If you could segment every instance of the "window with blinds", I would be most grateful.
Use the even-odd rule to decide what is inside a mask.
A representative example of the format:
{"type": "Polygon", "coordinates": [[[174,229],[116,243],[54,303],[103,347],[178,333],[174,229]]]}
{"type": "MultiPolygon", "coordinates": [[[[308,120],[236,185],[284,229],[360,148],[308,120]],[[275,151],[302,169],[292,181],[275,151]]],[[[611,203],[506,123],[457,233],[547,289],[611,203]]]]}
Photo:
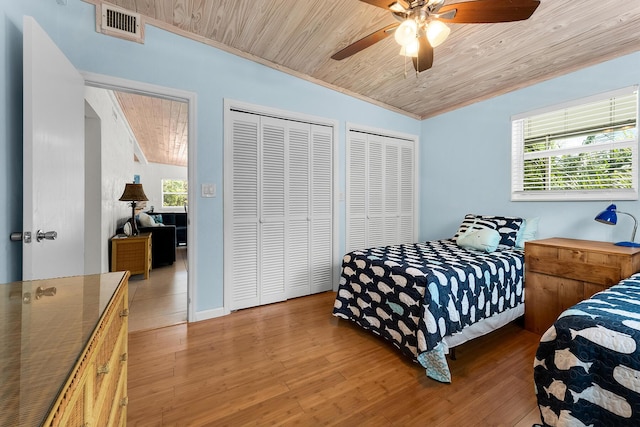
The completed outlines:
{"type": "Polygon", "coordinates": [[[519,115],[512,118],[512,200],[638,200],[638,86],[633,86],[566,104],[519,115]]]}

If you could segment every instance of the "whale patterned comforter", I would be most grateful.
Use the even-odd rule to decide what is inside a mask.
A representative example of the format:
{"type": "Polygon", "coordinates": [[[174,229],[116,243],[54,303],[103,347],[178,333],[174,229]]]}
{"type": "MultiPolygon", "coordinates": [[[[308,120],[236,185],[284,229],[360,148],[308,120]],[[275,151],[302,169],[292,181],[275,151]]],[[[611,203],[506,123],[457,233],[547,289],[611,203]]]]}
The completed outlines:
{"type": "Polygon", "coordinates": [[[441,382],[450,382],[451,378],[446,359],[448,349],[442,338],[458,333],[465,327],[523,304],[523,254],[521,250],[501,249],[488,253],[460,248],[450,239],[436,241],[374,248],[347,253],[343,259],[340,283],[333,310],[335,316],[353,321],[360,326],[390,341],[403,353],[421,364],[426,370],[426,375],[441,382]]]}
{"type": "Polygon", "coordinates": [[[636,274],[616,285],[564,311],[542,337],[534,361],[534,377],[538,403],[543,423],[549,426],[640,426],[640,274],[636,274]]]}

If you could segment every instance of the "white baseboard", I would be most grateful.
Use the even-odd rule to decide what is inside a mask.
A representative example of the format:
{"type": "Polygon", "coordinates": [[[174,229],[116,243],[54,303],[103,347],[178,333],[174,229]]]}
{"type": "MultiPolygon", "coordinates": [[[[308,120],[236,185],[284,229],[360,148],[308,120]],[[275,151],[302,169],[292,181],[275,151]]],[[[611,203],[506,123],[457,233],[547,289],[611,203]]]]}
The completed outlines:
{"type": "Polygon", "coordinates": [[[229,313],[225,313],[225,312],[223,307],[218,308],[209,310],[199,311],[195,313],[195,322],[199,321],[206,320],[223,316],[229,313]]]}

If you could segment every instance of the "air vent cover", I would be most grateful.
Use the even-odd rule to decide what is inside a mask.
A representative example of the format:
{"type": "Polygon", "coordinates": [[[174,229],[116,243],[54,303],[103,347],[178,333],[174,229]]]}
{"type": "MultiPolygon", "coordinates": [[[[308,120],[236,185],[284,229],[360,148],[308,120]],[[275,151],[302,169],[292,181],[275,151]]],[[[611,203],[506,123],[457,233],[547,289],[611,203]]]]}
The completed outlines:
{"type": "Polygon", "coordinates": [[[101,23],[100,27],[102,33],[111,35],[142,43],[143,39],[141,20],[141,15],[109,4],[101,3],[101,23]]]}

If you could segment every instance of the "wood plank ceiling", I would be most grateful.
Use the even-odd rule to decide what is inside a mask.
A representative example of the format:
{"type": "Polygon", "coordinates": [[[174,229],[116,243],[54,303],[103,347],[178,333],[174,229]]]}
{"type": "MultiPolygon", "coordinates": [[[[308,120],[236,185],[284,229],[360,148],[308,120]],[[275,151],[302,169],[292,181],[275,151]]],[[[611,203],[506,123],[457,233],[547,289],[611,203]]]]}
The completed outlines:
{"type": "MultiPolygon", "coordinates": [[[[141,14],[143,23],[159,27],[373,103],[418,119],[424,119],[582,68],[640,50],[640,1],[606,0],[544,0],[530,19],[518,22],[493,24],[451,24],[451,34],[443,44],[435,48],[433,68],[416,76],[410,63],[405,63],[394,40],[390,37],[342,61],[331,60],[331,55],[353,42],[387,25],[397,22],[387,10],[356,0],[113,0],[113,4],[141,14]]],[[[98,5],[101,0],[84,0],[98,5]]]]}
{"type": "Polygon", "coordinates": [[[187,167],[188,162],[188,103],[142,95],[116,91],[114,93],[144,155],[148,162],[187,167]]]}

